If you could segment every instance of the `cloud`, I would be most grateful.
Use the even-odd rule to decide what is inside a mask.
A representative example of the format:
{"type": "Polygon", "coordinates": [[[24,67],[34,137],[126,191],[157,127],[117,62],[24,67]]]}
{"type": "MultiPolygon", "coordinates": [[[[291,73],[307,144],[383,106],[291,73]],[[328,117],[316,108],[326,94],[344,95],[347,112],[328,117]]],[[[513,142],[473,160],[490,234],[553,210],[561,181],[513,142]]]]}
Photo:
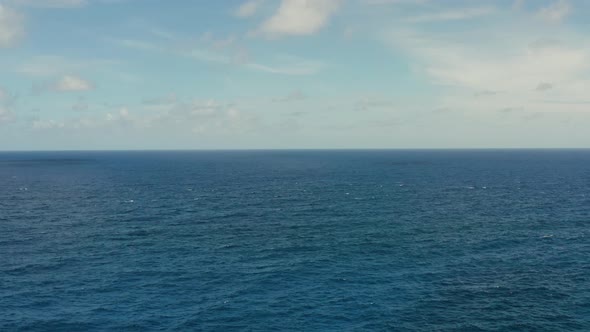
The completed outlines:
{"type": "Polygon", "coordinates": [[[16,11],[5,6],[0,3],[0,48],[7,48],[15,46],[24,36],[25,32],[24,27],[24,18],[21,14],[16,11]]]}
{"type": "Polygon", "coordinates": [[[43,8],[73,8],[80,7],[84,6],[88,4],[88,0],[11,0],[15,5],[24,6],[43,8]]]}
{"type": "Polygon", "coordinates": [[[142,104],[144,105],[153,106],[165,106],[169,105],[174,104],[178,101],[178,97],[176,96],[177,95],[172,93],[167,95],[151,98],[146,98],[142,100],[142,104]]]}
{"type": "Polygon", "coordinates": [[[79,92],[92,90],[96,87],[93,83],[77,76],[71,75],[65,75],[55,80],[49,81],[43,81],[34,83],[32,87],[32,94],[40,94],[44,92],[79,92]]]}
{"type": "Polygon", "coordinates": [[[535,89],[537,91],[545,91],[549,90],[553,88],[553,85],[549,83],[539,83],[535,89]]]}
{"type": "Polygon", "coordinates": [[[540,9],[537,13],[537,17],[547,22],[552,23],[556,23],[561,22],[564,18],[568,16],[571,10],[571,6],[567,0],[559,0],[546,7],[540,9]]]}
{"type": "Polygon", "coordinates": [[[512,5],[512,9],[515,10],[520,10],[525,4],[525,0],[514,0],[512,5]]]}
{"type": "Polygon", "coordinates": [[[308,97],[300,90],[294,90],[287,95],[279,98],[275,98],[274,97],[273,102],[287,102],[300,101],[305,99],[308,97]]]}
{"type": "Polygon", "coordinates": [[[41,130],[44,129],[48,129],[63,128],[67,125],[63,122],[54,120],[47,120],[35,119],[32,123],[31,125],[33,129],[41,130]]]}
{"type": "Polygon", "coordinates": [[[360,0],[361,4],[370,5],[393,5],[391,4],[399,5],[403,4],[404,5],[419,5],[424,4],[430,1],[431,0],[360,0]]]}
{"type": "Polygon", "coordinates": [[[484,96],[492,96],[496,95],[501,92],[497,91],[483,90],[482,91],[478,91],[473,94],[473,95],[477,97],[484,96]]]}
{"type": "Polygon", "coordinates": [[[573,102],[587,100],[587,88],[590,84],[590,50],[588,38],[564,27],[557,30],[535,20],[522,19],[519,23],[519,29],[506,24],[472,26],[470,31],[460,32],[439,31],[414,29],[410,30],[394,26],[384,36],[384,40],[396,54],[404,54],[413,65],[415,75],[426,80],[439,91],[436,98],[437,107],[449,108],[464,113],[466,117],[480,117],[487,112],[497,114],[497,110],[508,107],[521,108],[527,112],[557,112],[568,113],[585,111],[583,104],[573,102]],[[541,90],[548,98],[571,102],[565,105],[551,104],[538,99],[541,90]],[[538,40],[538,35],[544,35],[543,40],[538,40]],[[557,42],[553,38],[557,36],[561,39],[557,42]]]}
{"type": "Polygon", "coordinates": [[[189,137],[196,135],[205,135],[214,136],[250,132],[254,130],[258,125],[256,117],[250,114],[246,114],[237,108],[235,104],[213,100],[198,100],[184,101],[176,98],[170,99],[166,97],[146,98],[147,103],[133,107],[121,106],[111,106],[109,110],[98,112],[87,113],[75,118],[53,119],[35,119],[30,123],[31,129],[42,130],[59,130],[104,133],[106,129],[110,132],[126,133],[124,135],[142,135],[146,133],[154,134],[163,133],[183,133],[189,137]],[[152,101],[157,104],[156,108],[152,107],[152,101]]]}
{"type": "Polygon", "coordinates": [[[428,14],[420,15],[408,18],[407,21],[417,23],[425,22],[442,21],[462,20],[469,19],[489,15],[495,12],[495,8],[491,7],[476,7],[474,8],[465,8],[428,14]]]}
{"type": "Polygon", "coordinates": [[[4,106],[0,105],[0,125],[13,121],[14,117],[14,113],[9,109],[4,106]]]}
{"type": "Polygon", "coordinates": [[[551,79],[555,82],[566,80],[577,76],[590,68],[590,54],[588,50],[578,47],[558,46],[536,47],[519,46],[509,42],[505,42],[500,45],[490,45],[496,42],[482,35],[482,42],[470,41],[456,41],[459,36],[455,36],[451,39],[442,35],[426,35],[419,33],[411,33],[406,35],[396,34],[393,38],[393,43],[411,53],[415,61],[424,65],[424,72],[432,78],[435,83],[467,88],[479,91],[485,90],[494,91],[501,89],[512,91],[518,90],[527,91],[541,81],[551,79]],[[504,49],[511,50],[506,54],[501,54],[504,49]]]}
{"type": "Polygon", "coordinates": [[[94,85],[90,82],[79,77],[70,75],[65,75],[50,86],[50,89],[55,91],[64,92],[86,91],[95,89],[94,85]]]}
{"type": "Polygon", "coordinates": [[[83,112],[88,110],[89,109],[89,105],[85,100],[84,98],[79,98],[71,107],[72,110],[78,112],[83,112]]]}
{"type": "Polygon", "coordinates": [[[11,122],[15,117],[13,112],[12,107],[16,99],[17,98],[4,89],[0,87],[0,125],[6,123],[11,122]]]}
{"type": "Polygon", "coordinates": [[[373,97],[365,97],[355,103],[355,110],[360,111],[366,111],[374,109],[390,109],[396,106],[392,101],[377,98],[373,97]]]}
{"type": "Polygon", "coordinates": [[[94,69],[94,70],[98,69],[102,70],[106,67],[119,64],[119,61],[96,59],[84,59],[84,60],[68,58],[60,56],[51,56],[43,55],[41,56],[34,56],[27,59],[27,61],[17,66],[15,70],[16,72],[35,77],[47,77],[60,75],[64,75],[64,73],[79,72],[85,70],[94,69]]]}
{"type": "Polygon", "coordinates": [[[320,71],[323,66],[322,62],[314,61],[308,61],[302,60],[302,61],[283,64],[277,65],[266,65],[255,63],[250,63],[244,64],[247,68],[269,73],[274,74],[296,76],[300,76],[313,75],[320,71]]]}
{"type": "Polygon", "coordinates": [[[282,0],[280,5],[274,15],[262,23],[256,32],[270,38],[278,38],[288,36],[296,36],[311,35],[322,29],[328,22],[330,18],[340,6],[340,0],[282,0]]]}
{"type": "Polygon", "coordinates": [[[263,4],[264,0],[249,0],[244,3],[235,10],[234,15],[234,16],[243,18],[250,17],[256,14],[256,13],[261,5],[263,4]]]}
{"type": "Polygon", "coordinates": [[[251,61],[248,50],[236,44],[235,38],[231,36],[225,39],[214,39],[211,33],[206,33],[201,38],[202,45],[191,46],[191,48],[178,48],[137,40],[108,38],[108,41],[119,46],[142,51],[157,52],[191,58],[200,61],[223,65],[236,66],[236,68],[243,68],[273,74],[295,76],[313,75],[320,71],[323,67],[325,63],[319,61],[304,59],[292,56],[276,56],[268,61],[269,63],[259,63],[251,61]]]}

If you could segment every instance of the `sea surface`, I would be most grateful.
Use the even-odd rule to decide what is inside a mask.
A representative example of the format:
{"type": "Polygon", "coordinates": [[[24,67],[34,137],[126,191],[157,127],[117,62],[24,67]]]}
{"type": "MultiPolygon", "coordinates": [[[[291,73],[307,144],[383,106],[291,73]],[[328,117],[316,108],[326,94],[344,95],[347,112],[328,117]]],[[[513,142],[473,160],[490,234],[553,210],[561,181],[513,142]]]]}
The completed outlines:
{"type": "Polygon", "coordinates": [[[590,331],[590,150],[370,150],[354,151],[11,152],[0,153],[0,331],[514,331],[590,331]]]}

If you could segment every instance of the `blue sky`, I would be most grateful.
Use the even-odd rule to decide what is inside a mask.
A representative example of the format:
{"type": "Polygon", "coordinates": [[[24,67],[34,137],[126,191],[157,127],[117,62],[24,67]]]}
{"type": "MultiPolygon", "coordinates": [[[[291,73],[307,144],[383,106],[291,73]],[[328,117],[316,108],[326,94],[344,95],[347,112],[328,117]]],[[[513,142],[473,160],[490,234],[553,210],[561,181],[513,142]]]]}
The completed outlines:
{"type": "Polygon", "coordinates": [[[131,149],[357,148],[431,148],[590,147],[590,9],[590,2],[579,0],[500,0],[496,1],[436,0],[97,0],[0,0],[0,150],[131,149]]]}

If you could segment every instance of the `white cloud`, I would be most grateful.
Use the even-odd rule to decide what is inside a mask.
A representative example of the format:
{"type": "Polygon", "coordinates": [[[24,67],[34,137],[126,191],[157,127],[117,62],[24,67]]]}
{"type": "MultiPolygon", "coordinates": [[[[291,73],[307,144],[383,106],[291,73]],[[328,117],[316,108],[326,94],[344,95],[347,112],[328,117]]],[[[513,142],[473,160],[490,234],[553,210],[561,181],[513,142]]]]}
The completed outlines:
{"type": "Polygon", "coordinates": [[[571,6],[567,0],[559,0],[546,7],[540,9],[537,14],[538,17],[546,22],[555,23],[561,22],[564,18],[568,16],[571,10],[571,6]]]}
{"type": "Polygon", "coordinates": [[[477,7],[473,8],[464,8],[453,10],[421,15],[408,18],[407,21],[416,23],[423,22],[442,21],[461,20],[470,19],[483,16],[489,15],[495,12],[495,9],[492,7],[477,7]]]}
{"type": "Polygon", "coordinates": [[[553,85],[551,83],[543,82],[541,83],[539,83],[535,89],[537,91],[545,91],[549,90],[553,88],[553,85]]]}
{"type": "Polygon", "coordinates": [[[23,37],[25,33],[24,30],[24,16],[14,10],[9,8],[5,6],[0,3],[0,48],[6,48],[11,47],[18,43],[23,37]]]}
{"type": "Polygon", "coordinates": [[[419,5],[424,4],[430,1],[431,0],[360,0],[361,4],[370,5],[389,5],[393,4],[398,5],[404,4],[405,5],[419,5]]]}
{"type": "Polygon", "coordinates": [[[51,90],[63,92],[76,91],[86,91],[94,89],[94,85],[90,82],[79,77],[70,75],[65,75],[57,81],[52,84],[50,88],[51,90]]]}
{"type": "Polygon", "coordinates": [[[273,102],[287,102],[300,101],[305,99],[308,97],[300,90],[295,90],[284,96],[279,98],[275,98],[274,97],[273,102]]]}
{"type": "Polygon", "coordinates": [[[15,71],[29,76],[40,77],[45,77],[63,75],[64,73],[77,72],[84,70],[93,69],[108,67],[120,63],[117,61],[112,60],[90,59],[84,59],[84,60],[68,58],[60,56],[44,56],[35,56],[27,59],[27,61],[19,65],[15,69],[15,71]]]}
{"type": "Polygon", "coordinates": [[[322,62],[314,61],[302,61],[300,62],[295,62],[286,64],[276,65],[266,65],[255,63],[250,63],[244,64],[247,68],[268,73],[275,74],[297,76],[313,75],[320,71],[323,66],[322,62]]]}
{"type": "Polygon", "coordinates": [[[10,98],[10,96],[8,92],[2,88],[0,86],[0,103],[4,102],[10,98]]]}
{"type": "Polygon", "coordinates": [[[264,0],[249,0],[244,3],[235,10],[234,15],[238,17],[244,18],[249,17],[255,15],[261,5],[263,4],[264,0]]]}
{"type": "Polygon", "coordinates": [[[515,10],[520,10],[525,4],[525,0],[514,0],[512,5],[512,9],[515,10]]]}
{"type": "Polygon", "coordinates": [[[11,121],[14,119],[14,115],[12,111],[5,107],[1,105],[0,106],[0,125],[11,121]]]}
{"type": "Polygon", "coordinates": [[[587,100],[587,88],[590,84],[590,45],[585,37],[564,28],[557,31],[553,28],[544,29],[538,22],[522,19],[520,32],[512,26],[503,26],[474,28],[463,33],[447,33],[443,31],[423,31],[415,30],[410,32],[394,27],[384,40],[398,52],[404,52],[413,64],[417,74],[421,74],[433,84],[439,86],[439,106],[455,110],[461,110],[473,116],[482,112],[511,108],[518,108],[528,112],[582,112],[587,105],[579,103],[587,100]],[[567,101],[567,104],[546,103],[540,97],[549,100],[567,101]],[[553,35],[562,39],[559,43],[552,40],[553,35]],[[536,39],[540,35],[545,36],[543,40],[536,39]],[[495,93],[480,93],[488,90],[495,93]]]}
{"type": "MultiPolygon", "coordinates": [[[[160,104],[156,108],[146,105],[137,106],[134,111],[127,107],[114,106],[114,108],[98,113],[88,113],[80,117],[59,119],[36,119],[30,123],[32,129],[42,130],[93,131],[99,133],[106,129],[116,132],[129,134],[133,131],[138,134],[147,130],[151,133],[184,133],[189,136],[200,135],[211,135],[215,136],[248,132],[257,127],[256,118],[250,114],[246,114],[241,111],[232,103],[221,102],[214,100],[201,100],[183,101],[175,98],[160,104]]],[[[158,103],[160,98],[154,98],[158,103]]]]}
{"type": "Polygon", "coordinates": [[[561,82],[577,76],[590,68],[590,55],[589,50],[581,47],[553,44],[540,45],[536,43],[531,43],[508,40],[501,44],[483,35],[480,42],[472,40],[461,41],[459,36],[451,37],[437,34],[429,35],[416,32],[405,34],[394,33],[389,40],[396,46],[408,51],[414,56],[414,60],[424,65],[424,71],[438,83],[442,84],[472,88],[480,91],[484,90],[495,91],[499,89],[520,89],[529,90],[537,85],[541,81],[561,82]]]}
{"type": "Polygon", "coordinates": [[[11,0],[15,5],[35,7],[44,8],[69,8],[80,7],[88,4],[88,0],[11,0]]]}
{"type": "Polygon", "coordinates": [[[110,112],[106,114],[105,118],[107,122],[119,122],[123,121],[124,122],[128,122],[133,120],[132,116],[131,116],[128,108],[126,107],[121,107],[114,113],[110,113],[110,112]]]}
{"type": "Polygon", "coordinates": [[[52,120],[42,120],[36,119],[38,120],[34,120],[32,124],[32,128],[35,129],[39,130],[46,129],[63,128],[67,125],[64,122],[52,120]]]}
{"type": "Polygon", "coordinates": [[[270,38],[277,38],[285,36],[311,35],[317,32],[327,24],[330,18],[336,11],[339,7],[341,0],[282,0],[280,6],[273,16],[262,23],[257,32],[270,38]]]}
{"type": "Polygon", "coordinates": [[[250,60],[249,54],[245,48],[239,46],[235,46],[236,42],[235,38],[231,36],[226,39],[215,39],[209,32],[200,40],[204,45],[189,48],[189,49],[169,47],[165,45],[159,45],[143,41],[124,39],[107,39],[111,42],[119,46],[143,51],[168,53],[174,55],[188,57],[200,61],[213,63],[221,65],[229,65],[272,74],[300,76],[307,75],[313,75],[320,71],[324,66],[323,62],[290,56],[276,56],[271,63],[258,63],[250,60]]]}

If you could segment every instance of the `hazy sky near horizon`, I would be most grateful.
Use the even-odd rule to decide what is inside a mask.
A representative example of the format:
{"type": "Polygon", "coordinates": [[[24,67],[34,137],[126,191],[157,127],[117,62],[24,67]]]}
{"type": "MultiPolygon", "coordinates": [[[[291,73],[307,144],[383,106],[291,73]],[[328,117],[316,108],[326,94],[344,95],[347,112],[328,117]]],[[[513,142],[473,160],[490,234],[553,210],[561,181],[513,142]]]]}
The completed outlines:
{"type": "Polygon", "coordinates": [[[590,0],[509,0],[487,1],[449,0],[141,0],[0,0],[0,150],[94,149],[361,148],[590,147],[590,0]]]}

